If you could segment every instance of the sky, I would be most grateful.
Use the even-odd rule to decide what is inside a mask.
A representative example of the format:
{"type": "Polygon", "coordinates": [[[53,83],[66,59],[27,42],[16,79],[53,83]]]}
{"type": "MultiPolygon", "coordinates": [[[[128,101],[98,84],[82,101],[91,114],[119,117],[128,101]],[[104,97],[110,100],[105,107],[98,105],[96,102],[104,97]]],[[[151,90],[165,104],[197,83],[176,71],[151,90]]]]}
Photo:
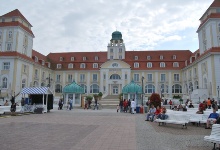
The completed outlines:
{"type": "Polygon", "coordinates": [[[34,40],[33,49],[45,55],[58,52],[68,52],[107,51],[107,46],[111,39],[111,33],[117,30],[121,32],[127,51],[168,50],[189,50],[193,52],[199,48],[198,41],[198,36],[196,32],[200,23],[199,19],[211,4],[214,0],[0,0],[0,15],[3,15],[15,9],[19,9],[20,11],[32,25],[32,30],[35,36],[34,40]]]}

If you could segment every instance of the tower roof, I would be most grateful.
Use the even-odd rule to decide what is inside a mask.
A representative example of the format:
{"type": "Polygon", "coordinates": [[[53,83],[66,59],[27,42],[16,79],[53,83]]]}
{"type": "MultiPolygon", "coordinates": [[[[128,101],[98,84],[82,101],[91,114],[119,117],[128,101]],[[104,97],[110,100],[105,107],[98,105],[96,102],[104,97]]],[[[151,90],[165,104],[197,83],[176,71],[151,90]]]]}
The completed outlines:
{"type": "Polygon", "coordinates": [[[12,11],[1,16],[2,17],[19,17],[24,20],[29,24],[31,25],[32,28],[32,26],[29,22],[21,13],[18,9],[16,9],[12,11]]]}
{"type": "Polygon", "coordinates": [[[214,2],[209,6],[212,7],[220,7],[220,0],[214,0],[214,2]]]}
{"type": "Polygon", "coordinates": [[[79,93],[83,94],[84,92],[83,88],[74,81],[72,83],[64,87],[63,92],[64,93],[79,93]]]}
{"type": "Polygon", "coordinates": [[[112,34],[112,40],[122,40],[122,36],[121,32],[118,31],[114,31],[112,34]]]}

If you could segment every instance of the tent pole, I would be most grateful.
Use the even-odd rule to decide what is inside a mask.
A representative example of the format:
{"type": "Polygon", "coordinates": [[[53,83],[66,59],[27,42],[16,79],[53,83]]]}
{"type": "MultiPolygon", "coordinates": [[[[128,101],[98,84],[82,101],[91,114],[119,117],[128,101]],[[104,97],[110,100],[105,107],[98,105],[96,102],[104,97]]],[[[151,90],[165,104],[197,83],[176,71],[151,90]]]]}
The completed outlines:
{"type": "Polygon", "coordinates": [[[48,107],[47,108],[48,102],[48,93],[46,96],[46,112],[49,110],[47,109],[48,107]]]}
{"type": "Polygon", "coordinates": [[[44,111],[44,93],[43,95],[43,113],[44,111]]]}

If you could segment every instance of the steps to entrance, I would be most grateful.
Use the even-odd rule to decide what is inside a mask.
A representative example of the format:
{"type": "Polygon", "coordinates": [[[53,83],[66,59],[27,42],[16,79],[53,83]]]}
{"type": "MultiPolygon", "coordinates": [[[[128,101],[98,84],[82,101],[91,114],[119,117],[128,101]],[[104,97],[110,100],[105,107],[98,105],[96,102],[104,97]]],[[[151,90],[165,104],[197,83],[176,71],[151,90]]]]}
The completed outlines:
{"type": "Polygon", "coordinates": [[[117,105],[119,104],[119,100],[118,95],[107,95],[106,97],[102,98],[103,99],[99,102],[101,103],[103,108],[116,109],[117,105]]]}

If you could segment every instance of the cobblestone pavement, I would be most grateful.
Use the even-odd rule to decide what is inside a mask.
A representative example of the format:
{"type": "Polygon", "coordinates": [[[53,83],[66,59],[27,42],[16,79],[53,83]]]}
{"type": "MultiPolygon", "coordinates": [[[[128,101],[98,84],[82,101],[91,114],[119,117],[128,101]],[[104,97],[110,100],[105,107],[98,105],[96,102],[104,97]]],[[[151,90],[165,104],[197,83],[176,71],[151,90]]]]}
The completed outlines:
{"type": "Polygon", "coordinates": [[[21,116],[15,116],[4,118],[0,118],[0,139],[1,143],[0,150],[69,150],[153,150],[157,149],[164,150],[207,150],[211,150],[213,145],[204,141],[203,138],[206,135],[210,135],[211,130],[205,130],[204,127],[198,127],[190,125],[187,129],[181,129],[181,127],[177,125],[158,126],[158,123],[145,122],[145,116],[142,114],[116,113],[116,110],[107,109],[99,110],[91,110],[75,109],[70,111],[64,110],[57,110],[53,109],[50,113],[25,115],[21,116]]]}

